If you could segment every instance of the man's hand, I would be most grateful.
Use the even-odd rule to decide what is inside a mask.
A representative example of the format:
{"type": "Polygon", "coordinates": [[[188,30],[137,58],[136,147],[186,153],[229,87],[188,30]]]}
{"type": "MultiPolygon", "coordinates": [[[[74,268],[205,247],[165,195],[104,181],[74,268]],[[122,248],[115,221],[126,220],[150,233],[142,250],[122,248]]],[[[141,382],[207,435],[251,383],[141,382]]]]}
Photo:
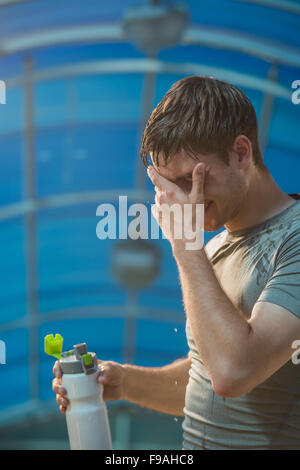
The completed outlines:
{"type": "MultiPolygon", "coordinates": [[[[104,401],[112,401],[122,399],[125,393],[124,376],[125,372],[121,364],[119,364],[113,361],[98,361],[99,373],[97,381],[104,386],[103,393],[103,397],[104,401]]],[[[52,388],[56,395],[56,400],[59,405],[60,413],[65,413],[69,404],[69,400],[67,398],[67,391],[62,386],[62,373],[59,361],[56,361],[53,368],[53,374],[56,376],[52,383],[52,388]]]]}
{"type": "Polygon", "coordinates": [[[185,193],[175,184],[162,176],[152,167],[148,167],[148,175],[155,187],[156,194],[155,197],[155,205],[152,206],[152,214],[161,228],[166,238],[170,241],[172,248],[185,249],[198,249],[202,248],[203,242],[192,248],[191,241],[199,236],[204,226],[204,188],[205,178],[210,168],[205,166],[203,162],[195,165],[192,175],[192,188],[189,194],[185,193]]]}

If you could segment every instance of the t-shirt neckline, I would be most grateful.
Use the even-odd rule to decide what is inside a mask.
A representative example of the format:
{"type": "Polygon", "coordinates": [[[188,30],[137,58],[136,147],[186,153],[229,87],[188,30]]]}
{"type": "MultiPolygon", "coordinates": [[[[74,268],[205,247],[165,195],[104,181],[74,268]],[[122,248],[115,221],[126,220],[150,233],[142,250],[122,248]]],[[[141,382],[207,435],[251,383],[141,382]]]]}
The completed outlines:
{"type": "Polygon", "coordinates": [[[271,224],[273,224],[279,218],[285,215],[285,213],[294,208],[297,203],[299,203],[299,200],[295,200],[293,204],[284,209],[280,212],[261,222],[257,224],[247,228],[239,230],[229,232],[225,226],[226,236],[227,240],[235,238],[241,236],[246,235],[249,233],[255,232],[260,230],[265,226],[271,224]]]}

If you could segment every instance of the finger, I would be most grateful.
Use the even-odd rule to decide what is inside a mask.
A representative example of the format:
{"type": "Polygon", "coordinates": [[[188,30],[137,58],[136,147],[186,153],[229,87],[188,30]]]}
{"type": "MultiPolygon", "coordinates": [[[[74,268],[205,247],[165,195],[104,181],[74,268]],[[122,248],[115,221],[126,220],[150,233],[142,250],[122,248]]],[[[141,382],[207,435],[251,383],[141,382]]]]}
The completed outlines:
{"type": "Polygon", "coordinates": [[[56,395],[56,402],[60,405],[66,407],[68,406],[69,402],[69,400],[67,398],[63,397],[60,395],[56,395]]]}
{"type": "Polygon", "coordinates": [[[103,383],[111,385],[115,385],[119,383],[120,379],[120,366],[116,363],[112,361],[105,364],[102,364],[100,372],[97,378],[98,383],[103,383]]]}
{"type": "Polygon", "coordinates": [[[160,206],[161,202],[161,196],[162,198],[161,194],[156,194],[154,200],[155,200],[155,204],[158,206],[160,206]]]}
{"type": "Polygon", "coordinates": [[[60,404],[59,409],[62,414],[65,414],[67,410],[67,408],[61,405],[60,404]]]}
{"type": "Polygon", "coordinates": [[[163,193],[162,192],[158,187],[159,186],[154,186],[154,189],[157,196],[159,196],[163,193]]]}
{"type": "Polygon", "coordinates": [[[52,388],[56,393],[56,389],[61,386],[61,379],[56,378],[52,380],[52,388]]]}
{"type": "Polygon", "coordinates": [[[60,365],[59,361],[56,361],[53,367],[53,373],[57,378],[58,376],[58,378],[62,376],[61,366],[60,365]]]}
{"type": "Polygon", "coordinates": [[[98,382],[103,384],[109,382],[111,378],[112,372],[111,373],[111,368],[107,365],[102,364],[99,368],[99,371],[98,382]]]}
{"type": "Polygon", "coordinates": [[[204,202],[204,190],[205,172],[205,168],[206,170],[204,163],[200,163],[196,165],[195,164],[192,175],[192,188],[190,194],[190,198],[192,202],[204,202]]]}
{"type": "Polygon", "coordinates": [[[69,401],[66,399],[62,397],[58,396],[57,395],[56,400],[58,404],[60,409],[63,408],[65,410],[66,410],[69,404],[69,401]]]}
{"type": "Polygon", "coordinates": [[[179,190],[178,186],[173,183],[167,179],[158,174],[158,172],[151,166],[149,166],[147,170],[148,175],[154,185],[157,186],[160,191],[172,191],[179,190]]]}
{"type": "Polygon", "coordinates": [[[55,393],[61,395],[66,395],[67,393],[67,392],[61,385],[60,379],[54,379],[52,382],[52,388],[55,393]]]}

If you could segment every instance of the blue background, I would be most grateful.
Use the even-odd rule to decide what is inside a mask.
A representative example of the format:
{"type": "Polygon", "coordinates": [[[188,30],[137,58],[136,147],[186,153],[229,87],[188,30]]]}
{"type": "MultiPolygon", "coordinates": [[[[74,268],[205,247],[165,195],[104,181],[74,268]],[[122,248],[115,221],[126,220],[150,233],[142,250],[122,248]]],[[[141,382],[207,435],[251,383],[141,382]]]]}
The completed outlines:
{"type": "MultiPolygon", "coordinates": [[[[28,404],[33,415],[45,405],[55,402],[51,386],[53,361],[42,352],[44,334],[60,332],[64,338],[66,350],[77,342],[87,341],[89,350],[97,351],[99,357],[122,362],[124,358],[124,328],[129,292],[113,278],[110,268],[114,240],[100,241],[96,236],[96,208],[102,201],[96,197],[88,202],[80,196],[92,191],[113,191],[116,196],[135,188],[136,166],[142,122],[143,88],[145,73],[130,70],[131,60],[144,60],[145,54],[125,38],[100,43],[76,41],[21,47],[5,52],[9,42],[48,31],[66,31],[71,27],[120,25],[128,8],[147,3],[135,0],[93,1],[38,0],[0,6],[0,77],[7,85],[6,104],[0,106],[0,230],[1,266],[0,301],[0,339],[6,342],[6,365],[0,365],[0,422],[4,427],[15,416],[14,409],[20,409],[17,420],[25,419],[28,404]],[[28,260],[26,252],[26,212],[21,202],[26,202],[25,183],[26,108],[24,84],[20,81],[24,75],[24,59],[31,57],[35,72],[87,64],[92,61],[128,61],[128,71],[86,74],[79,73],[64,77],[63,71],[58,78],[36,80],[33,87],[35,198],[42,204],[36,212],[35,243],[37,278],[37,330],[31,330],[28,307],[28,260]],[[30,330],[36,335],[38,349],[34,364],[38,379],[34,395],[30,385],[30,330]],[[44,207],[45,200],[76,193],[76,202],[44,207]],[[11,216],[5,215],[7,210],[13,211],[11,216]]],[[[267,136],[264,159],[276,181],[286,193],[299,192],[300,146],[300,106],[292,103],[292,82],[300,78],[300,62],[290,63],[286,50],[300,57],[300,21],[299,2],[294,1],[295,11],[267,7],[265,2],[206,0],[185,0],[190,15],[188,28],[226,34],[236,38],[231,48],[221,44],[214,48],[204,43],[180,45],[159,51],[158,60],[166,64],[178,64],[177,73],[163,72],[156,75],[153,106],[160,100],[174,82],[189,74],[180,72],[180,66],[191,64],[219,69],[212,75],[222,78],[224,73],[235,71],[247,78],[248,87],[236,82],[254,103],[260,125],[267,125],[267,136]],[[285,97],[272,96],[269,120],[262,113],[266,94],[255,86],[255,78],[267,79],[273,62],[264,56],[264,47],[272,45],[278,53],[276,64],[277,82],[285,92],[285,97]],[[257,40],[258,54],[251,54],[239,49],[240,37],[248,41],[257,40]]],[[[136,337],[133,354],[135,364],[150,366],[164,365],[187,354],[183,307],[177,269],[167,240],[153,241],[160,251],[160,274],[151,284],[138,292],[136,300],[138,315],[136,337]]],[[[145,189],[152,192],[152,185],[146,180],[145,189]]],[[[216,233],[205,233],[206,242],[216,233]]]]}

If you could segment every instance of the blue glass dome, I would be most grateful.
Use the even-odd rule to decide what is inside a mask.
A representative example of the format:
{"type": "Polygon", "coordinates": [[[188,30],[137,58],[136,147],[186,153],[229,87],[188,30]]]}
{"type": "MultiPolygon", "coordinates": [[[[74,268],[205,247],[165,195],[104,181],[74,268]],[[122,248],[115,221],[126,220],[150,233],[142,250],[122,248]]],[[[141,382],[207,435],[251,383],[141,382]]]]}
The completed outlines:
{"type": "MultiPolygon", "coordinates": [[[[97,352],[99,358],[121,362],[131,361],[138,365],[161,366],[186,355],[188,351],[185,334],[185,316],[176,266],[167,239],[151,241],[160,254],[160,270],[155,279],[141,289],[128,289],[113,276],[111,262],[115,240],[99,240],[96,235],[96,208],[102,202],[116,204],[119,195],[127,195],[129,202],[141,201],[150,206],[153,201],[153,188],[146,175],[142,173],[138,155],[140,136],[149,113],[175,81],[186,76],[204,74],[232,82],[244,90],[256,109],[260,126],[260,139],[265,162],[280,187],[287,193],[299,192],[300,146],[299,134],[300,106],[292,101],[293,82],[300,79],[300,7],[298,1],[261,0],[186,0],[182,2],[189,15],[188,23],[177,44],[157,52],[156,57],[150,57],[124,35],[122,24],[127,11],[151,2],[127,0],[108,2],[93,0],[63,2],[57,0],[19,1],[1,0],[0,5],[0,78],[6,85],[6,104],[0,104],[0,240],[2,262],[0,292],[0,339],[6,344],[6,364],[0,364],[1,387],[0,392],[0,422],[5,422],[18,411],[19,420],[28,409],[32,412],[55,401],[51,387],[53,361],[43,353],[43,339],[46,334],[60,332],[64,338],[66,349],[85,340],[89,350],[97,352]],[[128,333],[128,317],[133,330],[128,333]]],[[[161,1],[162,6],[172,6],[177,2],[161,1]]],[[[206,242],[216,233],[205,233],[206,242]]]]}

